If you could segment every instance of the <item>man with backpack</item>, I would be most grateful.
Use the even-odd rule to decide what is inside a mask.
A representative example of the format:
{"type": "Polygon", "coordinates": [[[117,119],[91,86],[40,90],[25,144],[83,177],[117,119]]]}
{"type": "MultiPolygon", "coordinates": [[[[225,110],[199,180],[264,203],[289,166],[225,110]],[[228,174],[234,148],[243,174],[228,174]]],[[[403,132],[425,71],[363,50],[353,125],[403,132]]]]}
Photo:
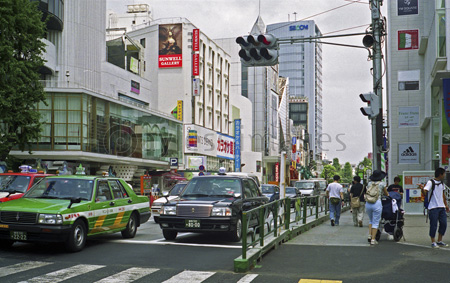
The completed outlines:
{"type": "Polygon", "coordinates": [[[445,233],[447,226],[447,217],[446,212],[450,212],[444,192],[445,188],[443,182],[445,174],[445,169],[441,168],[437,168],[435,171],[435,178],[428,181],[425,186],[421,185],[420,187],[424,193],[426,193],[428,197],[428,213],[430,221],[430,226],[429,235],[431,239],[432,245],[431,243],[432,248],[448,247],[448,244],[444,243],[442,239],[445,233]],[[435,237],[437,228],[438,230],[438,240],[436,243],[435,237]],[[439,230],[438,227],[438,222],[439,224],[439,230]]]}

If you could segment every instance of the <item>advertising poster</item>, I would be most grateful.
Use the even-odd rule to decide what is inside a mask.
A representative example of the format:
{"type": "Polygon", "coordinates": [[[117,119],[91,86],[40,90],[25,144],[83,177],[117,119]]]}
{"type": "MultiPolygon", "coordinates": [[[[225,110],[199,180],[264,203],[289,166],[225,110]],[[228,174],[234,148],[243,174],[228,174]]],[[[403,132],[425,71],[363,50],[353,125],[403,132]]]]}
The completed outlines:
{"type": "Polygon", "coordinates": [[[164,25],[159,25],[159,59],[158,57],[159,64],[159,68],[175,68],[182,67],[182,24],[166,24],[164,25]]]}
{"type": "Polygon", "coordinates": [[[234,155],[235,141],[234,137],[226,135],[195,125],[190,124],[184,126],[185,132],[185,153],[193,153],[216,157],[226,158],[227,159],[234,160],[235,156],[234,155]]]}
{"type": "Polygon", "coordinates": [[[399,30],[398,33],[398,50],[407,50],[418,49],[419,47],[419,31],[417,30],[399,30]]]}
{"type": "Polygon", "coordinates": [[[399,153],[398,159],[398,163],[401,164],[419,164],[420,150],[420,143],[399,143],[398,146],[398,155],[399,153]]]}
{"type": "Polygon", "coordinates": [[[406,107],[399,107],[398,117],[399,121],[399,128],[408,127],[419,127],[420,107],[418,106],[408,106],[406,107]]]}
{"type": "Polygon", "coordinates": [[[418,13],[418,0],[397,0],[397,2],[398,16],[411,15],[417,15],[418,13]]]}
{"type": "Polygon", "coordinates": [[[404,190],[403,201],[403,207],[406,213],[411,214],[423,214],[423,210],[424,194],[423,196],[419,187],[420,184],[425,184],[434,177],[434,171],[403,171],[403,186],[404,190]]]}

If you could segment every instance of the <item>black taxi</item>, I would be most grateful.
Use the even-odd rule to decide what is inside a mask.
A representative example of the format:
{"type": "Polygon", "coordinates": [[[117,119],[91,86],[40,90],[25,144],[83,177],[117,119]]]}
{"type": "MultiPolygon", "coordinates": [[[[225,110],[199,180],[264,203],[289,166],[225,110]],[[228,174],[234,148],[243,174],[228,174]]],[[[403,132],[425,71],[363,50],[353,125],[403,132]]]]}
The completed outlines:
{"type": "MultiPolygon", "coordinates": [[[[212,176],[202,176],[194,177],[186,186],[179,198],[169,201],[161,207],[159,221],[165,239],[170,240],[174,240],[177,236],[177,232],[195,232],[199,233],[214,232],[220,232],[227,233],[231,241],[240,241],[242,234],[242,213],[259,206],[268,203],[269,199],[261,193],[257,184],[252,178],[248,177],[225,175],[216,175],[212,176]]],[[[249,226],[252,227],[258,225],[256,217],[250,219],[249,226]]]]}

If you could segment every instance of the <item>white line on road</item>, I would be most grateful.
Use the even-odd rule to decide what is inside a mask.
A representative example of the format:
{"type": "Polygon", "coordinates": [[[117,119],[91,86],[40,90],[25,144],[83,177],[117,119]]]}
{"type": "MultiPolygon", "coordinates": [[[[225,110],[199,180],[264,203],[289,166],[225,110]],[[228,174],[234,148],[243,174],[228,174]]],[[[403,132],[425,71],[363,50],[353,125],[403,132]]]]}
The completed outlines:
{"type": "Polygon", "coordinates": [[[35,277],[23,282],[23,283],[27,282],[46,283],[55,283],[63,281],[71,278],[77,276],[93,271],[97,269],[106,267],[102,265],[77,265],[72,267],[45,274],[41,276],[35,277]]]}
{"type": "Polygon", "coordinates": [[[30,270],[36,268],[48,265],[53,263],[48,262],[30,261],[26,261],[28,262],[24,262],[9,266],[1,267],[0,270],[0,277],[7,276],[13,274],[30,270]]]}
{"type": "MultiPolygon", "coordinates": [[[[430,248],[431,250],[431,243],[428,247],[428,245],[422,245],[411,243],[402,242],[398,242],[398,244],[413,246],[426,248],[430,248]]],[[[450,251],[450,249],[448,248],[440,248],[437,250],[441,250],[450,251]]]]}
{"type": "Polygon", "coordinates": [[[139,244],[158,245],[174,245],[185,246],[206,247],[222,248],[237,249],[242,249],[242,246],[227,245],[207,244],[186,243],[171,242],[167,241],[164,239],[159,239],[157,240],[148,241],[128,240],[113,240],[110,242],[123,243],[139,244]]]}
{"type": "Polygon", "coordinates": [[[258,275],[259,274],[247,274],[247,275],[240,279],[237,283],[249,283],[253,281],[258,275]]]}
{"type": "Polygon", "coordinates": [[[213,275],[215,274],[215,272],[211,272],[193,271],[184,271],[180,273],[163,282],[164,283],[196,283],[201,282],[207,279],[213,275]]]}
{"type": "Polygon", "coordinates": [[[160,269],[150,268],[130,268],[121,272],[108,277],[96,282],[97,283],[127,283],[132,282],[150,274],[159,270],[160,269]]]}

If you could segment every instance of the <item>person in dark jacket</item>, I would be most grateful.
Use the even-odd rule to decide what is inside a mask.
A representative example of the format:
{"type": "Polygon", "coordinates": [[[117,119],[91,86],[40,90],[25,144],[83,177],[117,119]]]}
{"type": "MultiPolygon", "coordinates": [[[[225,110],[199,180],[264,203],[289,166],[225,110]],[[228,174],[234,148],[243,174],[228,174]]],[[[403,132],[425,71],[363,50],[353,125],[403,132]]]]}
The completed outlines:
{"type": "Polygon", "coordinates": [[[350,191],[350,199],[353,197],[358,197],[359,195],[360,203],[359,207],[352,207],[353,221],[355,226],[363,227],[363,221],[365,208],[365,204],[364,195],[365,189],[361,183],[361,178],[358,176],[354,176],[352,184],[350,191]]]}

